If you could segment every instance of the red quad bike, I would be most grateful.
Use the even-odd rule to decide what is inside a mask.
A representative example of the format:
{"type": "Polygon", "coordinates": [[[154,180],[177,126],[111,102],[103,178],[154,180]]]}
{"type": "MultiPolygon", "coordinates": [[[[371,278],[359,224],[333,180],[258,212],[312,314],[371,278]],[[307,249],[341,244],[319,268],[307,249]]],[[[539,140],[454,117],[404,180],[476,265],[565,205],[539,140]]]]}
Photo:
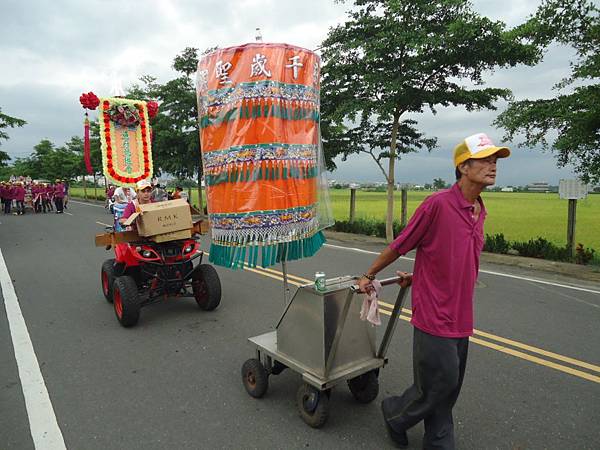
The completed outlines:
{"type": "Polygon", "coordinates": [[[187,239],[160,243],[147,241],[120,243],[115,246],[115,258],[106,260],[102,265],[101,274],[102,291],[107,301],[113,304],[117,319],[124,328],[134,326],[138,321],[141,307],[171,297],[193,296],[200,308],[207,311],[214,310],[221,302],[221,284],[217,273],[213,266],[202,263],[203,253],[200,249],[200,243],[193,239],[187,239]],[[199,258],[198,264],[194,267],[194,261],[199,258]]]}

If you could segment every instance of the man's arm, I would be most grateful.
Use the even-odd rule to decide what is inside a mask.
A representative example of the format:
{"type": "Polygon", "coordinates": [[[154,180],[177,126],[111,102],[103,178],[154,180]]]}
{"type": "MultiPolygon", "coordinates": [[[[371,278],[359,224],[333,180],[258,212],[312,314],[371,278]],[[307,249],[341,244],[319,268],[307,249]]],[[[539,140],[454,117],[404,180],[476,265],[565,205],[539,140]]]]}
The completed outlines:
{"type": "MultiPolygon", "coordinates": [[[[359,287],[363,293],[372,289],[370,283],[378,273],[394,261],[400,256],[417,247],[427,232],[431,223],[430,208],[427,201],[417,208],[406,227],[394,241],[379,254],[367,271],[359,280],[359,287]]],[[[404,287],[410,285],[412,281],[412,275],[405,272],[396,272],[402,279],[399,284],[404,287]]]]}

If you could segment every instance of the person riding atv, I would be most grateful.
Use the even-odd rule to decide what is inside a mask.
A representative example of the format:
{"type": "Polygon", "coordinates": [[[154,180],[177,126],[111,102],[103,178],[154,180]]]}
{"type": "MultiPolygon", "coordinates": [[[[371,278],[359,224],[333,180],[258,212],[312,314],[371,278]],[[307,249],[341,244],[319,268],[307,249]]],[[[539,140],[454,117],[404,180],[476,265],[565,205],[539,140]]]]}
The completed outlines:
{"type": "MultiPolygon", "coordinates": [[[[138,322],[141,307],[169,297],[193,296],[201,309],[208,311],[213,310],[221,303],[221,286],[219,277],[214,267],[208,264],[202,264],[203,253],[200,249],[200,243],[195,239],[185,239],[158,243],[141,239],[135,242],[121,243],[114,245],[115,258],[106,260],[102,265],[101,274],[102,291],[107,301],[113,304],[116,316],[121,325],[125,327],[133,326],[138,322]]],[[[137,200],[128,204],[120,220],[123,222],[136,211],[139,204],[151,203],[152,187],[146,179],[137,183],[136,188],[138,195],[137,200]]]]}

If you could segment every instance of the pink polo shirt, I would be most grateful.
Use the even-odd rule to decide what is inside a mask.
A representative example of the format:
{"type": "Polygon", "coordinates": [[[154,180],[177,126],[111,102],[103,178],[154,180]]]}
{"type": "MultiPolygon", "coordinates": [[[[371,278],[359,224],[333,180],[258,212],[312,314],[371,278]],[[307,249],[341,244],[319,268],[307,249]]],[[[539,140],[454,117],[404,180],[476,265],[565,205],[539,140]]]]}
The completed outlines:
{"type": "Polygon", "coordinates": [[[479,257],[484,244],[483,225],[487,213],[480,197],[481,211],[476,223],[472,217],[473,207],[463,196],[457,183],[450,189],[440,191],[430,196],[418,207],[407,226],[397,238],[390,244],[390,248],[403,255],[413,249],[417,248],[412,287],[412,324],[419,329],[434,336],[457,338],[473,335],[473,294],[479,266],[479,257]]]}

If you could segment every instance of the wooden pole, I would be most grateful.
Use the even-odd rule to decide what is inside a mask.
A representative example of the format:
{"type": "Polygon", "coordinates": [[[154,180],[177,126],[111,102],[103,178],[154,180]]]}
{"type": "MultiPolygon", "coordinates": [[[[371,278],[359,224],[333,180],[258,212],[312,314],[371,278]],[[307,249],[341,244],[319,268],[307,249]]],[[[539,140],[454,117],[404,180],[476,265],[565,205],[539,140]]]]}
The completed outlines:
{"type": "Polygon", "coordinates": [[[97,189],[96,176],[95,171],[93,175],[94,187],[94,200],[97,200],[97,189]]]}
{"type": "Polygon", "coordinates": [[[574,254],[575,248],[575,240],[576,218],[576,211],[577,199],[569,199],[568,210],[567,238],[567,248],[571,256],[575,255],[574,254]]]}
{"type": "Polygon", "coordinates": [[[84,199],[87,200],[88,200],[87,191],[86,181],[86,177],[84,173],[83,177],[83,181],[84,199]]]}
{"type": "Polygon", "coordinates": [[[406,227],[407,221],[407,189],[408,188],[404,187],[401,190],[401,228],[402,228],[406,227]]]}
{"type": "Polygon", "coordinates": [[[200,161],[198,168],[197,179],[198,188],[197,186],[198,194],[198,202],[197,209],[202,212],[202,215],[204,215],[204,209],[202,193],[202,166],[200,161]]]}
{"type": "Polygon", "coordinates": [[[354,222],[355,218],[356,202],[356,189],[351,187],[350,192],[350,202],[349,221],[350,223],[354,222]]]}

